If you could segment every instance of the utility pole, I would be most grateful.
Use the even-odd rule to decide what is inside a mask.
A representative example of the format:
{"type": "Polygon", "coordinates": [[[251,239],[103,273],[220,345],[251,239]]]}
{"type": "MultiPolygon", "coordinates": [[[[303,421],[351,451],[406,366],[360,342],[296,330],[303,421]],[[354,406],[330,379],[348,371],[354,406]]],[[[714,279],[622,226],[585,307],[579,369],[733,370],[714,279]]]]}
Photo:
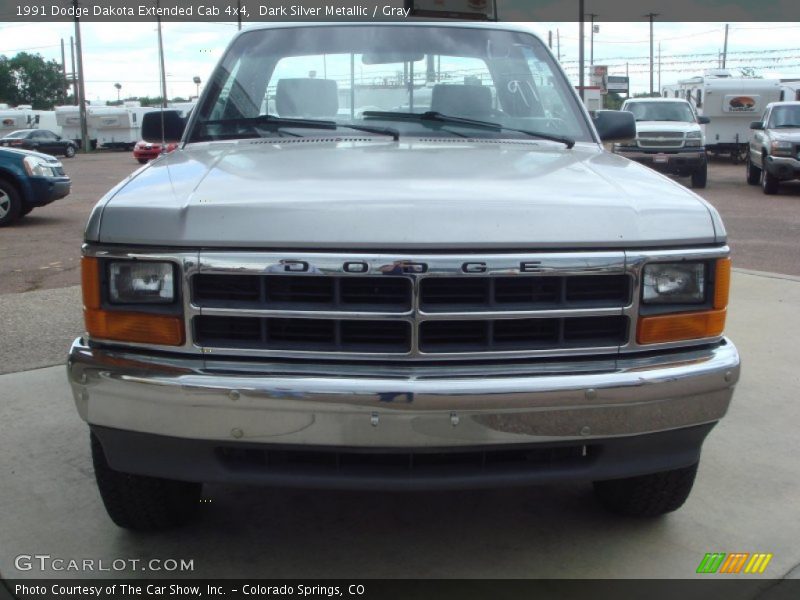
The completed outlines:
{"type": "Polygon", "coordinates": [[[659,14],[650,12],[645,17],[649,18],[650,26],[650,95],[652,96],[654,92],[654,71],[653,34],[653,19],[659,14]]]}
{"type": "MultiPolygon", "coordinates": [[[[78,102],[80,119],[82,148],[84,152],[90,152],[90,142],[88,136],[84,80],[84,72],[82,58],[82,50],[79,18],[75,16],[74,21],[78,76],[78,81],[77,85],[78,89],[78,102]]],[[[73,0],[73,6],[75,10],[75,14],[79,14],[78,5],[78,0],[73,0]]]]}
{"type": "Polygon", "coordinates": [[[237,13],[238,29],[240,32],[242,27],[241,14],[241,0],[237,0],[237,13]]]}
{"type": "Polygon", "coordinates": [[[658,86],[659,96],[661,93],[661,42],[659,42],[658,47],[658,86]]]}
{"type": "Polygon", "coordinates": [[[63,83],[63,94],[64,98],[63,102],[65,105],[68,92],[68,84],[66,74],[65,51],[64,39],[62,37],[60,42],[61,48],[61,60],[63,83]]]}
{"type": "Polygon", "coordinates": [[[722,69],[726,68],[726,63],[728,43],[729,24],[726,24],[725,27],[724,44],[722,58],[722,69]]]}
{"type": "Polygon", "coordinates": [[[552,34],[552,30],[548,30],[548,46],[552,51],[552,38],[553,38],[552,34]]]}
{"type": "Polygon", "coordinates": [[[584,0],[579,0],[579,87],[581,100],[585,102],[584,60],[584,17],[585,13],[584,8],[584,0]]]}
{"type": "Polygon", "coordinates": [[[71,35],[70,40],[71,62],[72,71],[71,72],[72,77],[73,99],[73,105],[78,105],[77,75],[76,67],[75,54],[75,48],[74,39],[71,35]]]}
{"type": "Polygon", "coordinates": [[[630,98],[630,88],[629,67],[629,62],[626,62],[626,71],[627,85],[626,98],[630,98]]]}
{"type": "Polygon", "coordinates": [[[591,21],[590,42],[590,65],[593,65],[593,46],[594,32],[595,28],[594,21],[598,15],[594,13],[589,13],[588,15],[591,21]]]}

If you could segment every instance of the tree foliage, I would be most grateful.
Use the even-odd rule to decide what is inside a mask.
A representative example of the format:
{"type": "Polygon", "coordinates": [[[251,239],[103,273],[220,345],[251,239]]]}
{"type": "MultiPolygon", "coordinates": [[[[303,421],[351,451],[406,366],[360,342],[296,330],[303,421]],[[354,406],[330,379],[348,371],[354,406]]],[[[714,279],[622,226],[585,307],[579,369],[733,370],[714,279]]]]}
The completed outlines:
{"type": "Polygon", "coordinates": [[[0,55],[0,102],[11,105],[30,104],[35,110],[50,110],[56,105],[65,103],[64,91],[65,83],[59,63],[53,60],[47,61],[39,54],[21,52],[12,58],[0,55]]]}

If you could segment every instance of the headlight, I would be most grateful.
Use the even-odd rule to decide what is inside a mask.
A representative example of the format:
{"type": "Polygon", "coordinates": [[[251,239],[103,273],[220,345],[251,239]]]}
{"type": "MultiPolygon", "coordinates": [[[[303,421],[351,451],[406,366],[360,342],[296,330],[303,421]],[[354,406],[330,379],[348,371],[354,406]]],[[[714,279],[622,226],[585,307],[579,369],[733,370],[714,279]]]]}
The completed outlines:
{"type": "Polygon", "coordinates": [[[703,135],[701,131],[691,131],[686,134],[686,146],[693,147],[697,147],[702,146],[702,141],[703,135]]]}
{"type": "Polygon", "coordinates": [[[165,304],[173,302],[175,298],[173,267],[172,263],[137,261],[127,261],[125,262],[110,262],[109,267],[109,300],[115,304],[165,304]]]}
{"type": "Polygon", "coordinates": [[[705,301],[706,267],[704,263],[658,263],[645,265],[643,276],[643,302],[647,304],[698,304],[705,301]]]}
{"type": "Polygon", "coordinates": [[[773,141],[771,144],[771,154],[775,156],[792,156],[793,144],[787,141],[773,141]]]}
{"type": "Polygon", "coordinates": [[[46,177],[50,177],[57,176],[58,174],[55,169],[59,168],[61,163],[51,162],[45,159],[40,158],[36,156],[26,156],[23,160],[24,168],[29,176],[46,177]]]}

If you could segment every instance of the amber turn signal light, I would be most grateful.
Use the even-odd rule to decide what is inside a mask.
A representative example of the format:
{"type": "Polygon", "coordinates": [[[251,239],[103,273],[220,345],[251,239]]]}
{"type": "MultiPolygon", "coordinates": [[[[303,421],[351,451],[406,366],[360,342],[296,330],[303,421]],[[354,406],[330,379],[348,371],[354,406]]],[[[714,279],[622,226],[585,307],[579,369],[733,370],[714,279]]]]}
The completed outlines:
{"type": "Polygon", "coordinates": [[[98,339],[138,343],[179,346],[184,344],[184,331],[183,320],[180,316],[133,312],[109,311],[101,309],[100,278],[99,261],[92,257],[82,257],[82,284],[85,326],[89,336],[98,339]]]}
{"type": "Polygon", "coordinates": [[[721,310],[643,317],[639,319],[637,331],[637,343],[642,344],[648,344],[707,338],[721,335],[724,330],[726,310],[721,310]]]}

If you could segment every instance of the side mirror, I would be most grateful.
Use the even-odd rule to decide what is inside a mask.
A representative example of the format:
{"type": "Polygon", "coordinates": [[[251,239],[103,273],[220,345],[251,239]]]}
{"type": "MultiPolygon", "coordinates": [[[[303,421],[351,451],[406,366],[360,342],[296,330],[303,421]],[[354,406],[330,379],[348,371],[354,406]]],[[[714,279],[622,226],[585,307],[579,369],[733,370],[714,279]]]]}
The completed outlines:
{"type": "Polygon", "coordinates": [[[705,124],[709,124],[711,120],[710,119],[709,117],[705,116],[698,116],[697,120],[698,124],[704,125],[705,124]]]}
{"type": "Polygon", "coordinates": [[[142,120],[141,135],[143,140],[153,143],[160,143],[162,140],[168,143],[172,142],[176,143],[181,140],[186,124],[186,119],[181,116],[179,111],[173,110],[159,110],[144,114],[142,120]]]}
{"type": "Polygon", "coordinates": [[[753,130],[763,130],[764,126],[762,122],[760,121],[754,121],[750,123],[750,129],[753,130]]]}
{"type": "Polygon", "coordinates": [[[634,115],[630,112],[610,110],[598,110],[593,112],[593,122],[602,142],[621,142],[635,139],[636,135],[636,127],[634,115]]]}

